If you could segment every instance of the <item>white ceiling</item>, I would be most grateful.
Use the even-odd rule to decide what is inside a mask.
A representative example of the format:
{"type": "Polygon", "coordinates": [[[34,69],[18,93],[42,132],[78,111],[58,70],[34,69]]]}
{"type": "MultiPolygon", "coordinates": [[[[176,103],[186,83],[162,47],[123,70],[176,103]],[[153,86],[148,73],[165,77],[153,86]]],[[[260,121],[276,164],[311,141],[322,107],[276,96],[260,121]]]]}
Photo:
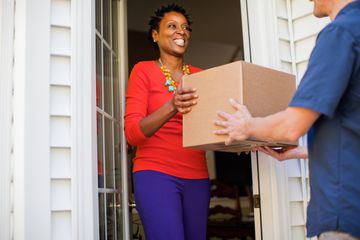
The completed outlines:
{"type": "Polygon", "coordinates": [[[192,28],[193,29],[192,36],[193,40],[205,41],[229,44],[241,47],[242,43],[241,16],[240,13],[240,0],[187,0],[179,1],[157,0],[128,0],[127,5],[128,3],[128,28],[132,30],[143,31],[148,31],[148,21],[150,16],[154,15],[154,11],[162,5],[165,5],[175,3],[184,7],[190,15],[191,20],[193,21],[192,28]]]}

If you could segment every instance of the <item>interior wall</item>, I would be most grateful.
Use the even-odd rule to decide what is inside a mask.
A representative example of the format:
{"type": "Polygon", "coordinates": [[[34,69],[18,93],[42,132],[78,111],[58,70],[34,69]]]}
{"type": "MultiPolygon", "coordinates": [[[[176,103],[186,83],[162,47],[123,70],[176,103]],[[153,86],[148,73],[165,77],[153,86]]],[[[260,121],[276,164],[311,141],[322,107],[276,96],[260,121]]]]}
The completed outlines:
{"type": "MultiPolygon", "coordinates": [[[[243,59],[243,50],[241,46],[226,43],[210,41],[196,40],[191,40],[188,50],[185,56],[185,61],[190,64],[201,68],[206,69],[231,62],[243,59]]],[[[136,63],[140,61],[157,59],[159,57],[157,52],[153,49],[150,43],[147,39],[147,33],[142,31],[133,30],[129,29],[128,34],[129,72],[136,63]]]]}

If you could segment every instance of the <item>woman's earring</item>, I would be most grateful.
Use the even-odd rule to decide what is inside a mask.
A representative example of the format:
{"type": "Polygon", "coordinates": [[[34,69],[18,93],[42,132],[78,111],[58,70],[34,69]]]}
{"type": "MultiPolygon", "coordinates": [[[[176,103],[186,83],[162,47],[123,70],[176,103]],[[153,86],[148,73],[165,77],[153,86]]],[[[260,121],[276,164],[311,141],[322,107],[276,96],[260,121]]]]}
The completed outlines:
{"type": "Polygon", "coordinates": [[[157,42],[155,39],[153,41],[154,43],[157,42]]]}

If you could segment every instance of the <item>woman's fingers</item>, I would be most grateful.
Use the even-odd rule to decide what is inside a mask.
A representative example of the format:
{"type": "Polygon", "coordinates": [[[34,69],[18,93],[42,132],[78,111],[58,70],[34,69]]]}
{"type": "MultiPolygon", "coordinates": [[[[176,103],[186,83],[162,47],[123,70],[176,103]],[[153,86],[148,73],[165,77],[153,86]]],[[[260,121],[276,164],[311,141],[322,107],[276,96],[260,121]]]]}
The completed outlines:
{"type": "Polygon", "coordinates": [[[175,94],[174,99],[174,104],[178,111],[184,114],[185,113],[187,113],[191,111],[191,107],[197,104],[197,100],[198,96],[196,93],[196,89],[194,88],[184,87],[180,87],[182,88],[178,88],[175,94]]]}

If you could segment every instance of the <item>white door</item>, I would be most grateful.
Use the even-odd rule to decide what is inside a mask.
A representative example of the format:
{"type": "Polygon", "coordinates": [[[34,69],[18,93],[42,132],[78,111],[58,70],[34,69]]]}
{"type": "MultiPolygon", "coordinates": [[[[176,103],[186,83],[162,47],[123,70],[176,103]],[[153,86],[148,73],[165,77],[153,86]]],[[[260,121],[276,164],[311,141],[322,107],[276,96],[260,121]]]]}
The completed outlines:
{"type": "Polygon", "coordinates": [[[126,146],[123,133],[124,97],[125,80],[127,76],[125,55],[126,37],[126,24],[124,10],[126,2],[123,0],[95,0],[95,12],[96,16],[95,26],[96,68],[96,103],[97,125],[97,154],[98,196],[99,239],[103,240],[122,239],[130,239],[129,234],[128,193],[127,178],[128,174],[126,146]]]}

